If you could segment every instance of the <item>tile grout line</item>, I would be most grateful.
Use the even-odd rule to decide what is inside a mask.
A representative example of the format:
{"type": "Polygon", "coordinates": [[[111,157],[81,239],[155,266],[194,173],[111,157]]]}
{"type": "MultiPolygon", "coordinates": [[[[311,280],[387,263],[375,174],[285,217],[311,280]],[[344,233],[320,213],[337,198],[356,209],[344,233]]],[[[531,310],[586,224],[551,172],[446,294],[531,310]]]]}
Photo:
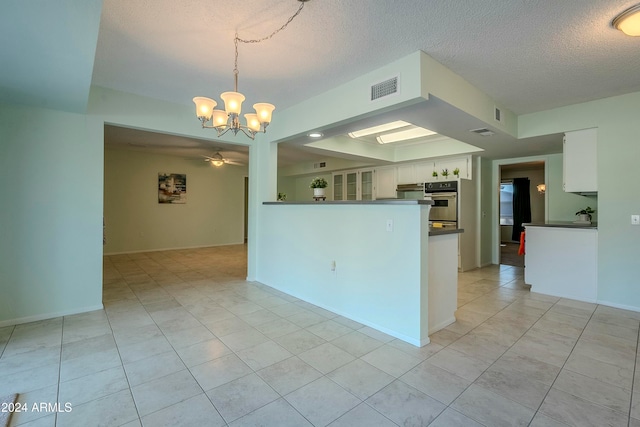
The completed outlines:
{"type": "MultiPolygon", "coordinates": [[[[549,388],[542,399],[540,404],[536,410],[534,418],[538,413],[553,386],[562,372],[569,358],[575,349],[587,326],[593,317],[598,307],[598,303],[590,315],[589,318],[582,329],[573,346],[567,357],[563,363],[549,388]]],[[[563,424],[563,422],[552,417],[546,414],[542,413],[542,414],[563,424]]],[[[550,307],[548,311],[549,311],[560,301],[564,298],[560,298],[554,305],[550,307]]]]}

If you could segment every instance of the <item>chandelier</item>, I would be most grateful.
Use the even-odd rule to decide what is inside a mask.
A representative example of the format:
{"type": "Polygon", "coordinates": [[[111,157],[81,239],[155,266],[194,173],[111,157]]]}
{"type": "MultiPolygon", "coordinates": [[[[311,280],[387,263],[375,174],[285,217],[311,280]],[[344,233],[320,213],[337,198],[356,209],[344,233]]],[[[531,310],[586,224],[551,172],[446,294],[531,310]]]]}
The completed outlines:
{"type": "Polygon", "coordinates": [[[234,92],[225,92],[220,95],[225,105],[225,110],[215,109],[217,102],[211,98],[203,97],[193,97],[196,108],[196,117],[201,123],[203,128],[215,129],[219,137],[230,131],[236,136],[240,131],[253,140],[258,132],[265,133],[267,127],[270,123],[275,106],[268,103],[257,103],[253,105],[255,112],[244,114],[246,123],[241,125],[240,118],[242,102],[245,100],[245,96],[238,92],[238,43],[259,43],[269,39],[279,32],[285,29],[290,22],[301,12],[307,0],[298,0],[300,5],[296,13],[289,18],[286,23],[269,35],[260,39],[246,40],[239,37],[236,32],[234,40],[235,49],[234,88],[234,92]]]}

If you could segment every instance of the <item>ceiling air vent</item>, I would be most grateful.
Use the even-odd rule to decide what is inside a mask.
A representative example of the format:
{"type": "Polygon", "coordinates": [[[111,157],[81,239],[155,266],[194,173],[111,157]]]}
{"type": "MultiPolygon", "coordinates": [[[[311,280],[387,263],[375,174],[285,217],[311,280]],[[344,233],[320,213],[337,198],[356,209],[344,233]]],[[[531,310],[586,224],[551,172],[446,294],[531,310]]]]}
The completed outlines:
{"type": "Polygon", "coordinates": [[[495,134],[494,132],[486,128],[478,128],[480,129],[476,129],[469,131],[478,134],[482,136],[491,136],[495,134]]]}
{"type": "Polygon", "coordinates": [[[318,163],[314,163],[314,169],[321,168],[325,168],[326,166],[326,162],[320,162],[318,163]]]}
{"type": "Polygon", "coordinates": [[[394,94],[398,92],[398,76],[394,77],[371,86],[371,101],[373,101],[386,96],[394,94]]]}
{"type": "Polygon", "coordinates": [[[494,119],[498,122],[502,123],[503,120],[502,113],[500,109],[494,106],[494,119]]]}

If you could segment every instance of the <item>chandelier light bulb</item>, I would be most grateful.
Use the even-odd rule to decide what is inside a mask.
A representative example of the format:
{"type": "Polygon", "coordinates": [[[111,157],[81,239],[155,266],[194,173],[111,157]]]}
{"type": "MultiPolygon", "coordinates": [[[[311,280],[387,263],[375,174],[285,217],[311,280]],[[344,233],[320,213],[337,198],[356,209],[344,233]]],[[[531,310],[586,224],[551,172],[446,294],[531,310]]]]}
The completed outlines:
{"type": "Polygon", "coordinates": [[[193,100],[196,106],[196,115],[201,121],[204,117],[205,121],[207,121],[211,119],[212,114],[213,110],[218,103],[212,99],[205,97],[194,97],[193,100]]]}
{"type": "Polygon", "coordinates": [[[213,110],[213,126],[216,127],[220,127],[224,128],[226,126],[228,118],[228,113],[227,115],[226,111],[217,109],[218,110],[213,110]]]}
{"type": "Polygon", "coordinates": [[[245,99],[245,96],[238,92],[225,92],[220,95],[225,104],[225,109],[228,114],[240,114],[241,112],[242,103],[245,99]]]}
{"type": "Polygon", "coordinates": [[[261,128],[260,122],[258,118],[257,114],[252,113],[248,113],[244,115],[246,120],[247,127],[251,130],[255,132],[259,132],[261,128]]]}
{"type": "Polygon", "coordinates": [[[275,108],[275,106],[271,104],[267,103],[257,103],[253,105],[253,106],[259,119],[260,123],[271,123],[272,113],[275,108]]]}

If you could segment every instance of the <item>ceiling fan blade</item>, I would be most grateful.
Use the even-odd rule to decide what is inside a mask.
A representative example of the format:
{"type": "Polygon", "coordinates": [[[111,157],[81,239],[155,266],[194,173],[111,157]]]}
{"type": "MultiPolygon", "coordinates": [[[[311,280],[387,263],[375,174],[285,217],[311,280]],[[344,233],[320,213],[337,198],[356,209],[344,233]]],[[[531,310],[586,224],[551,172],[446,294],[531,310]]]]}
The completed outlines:
{"type": "Polygon", "coordinates": [[[223,161],[227,164],[233,165],[244,166],[245,164],[243,163],[231,160],[226,159],[223,161]]]}

